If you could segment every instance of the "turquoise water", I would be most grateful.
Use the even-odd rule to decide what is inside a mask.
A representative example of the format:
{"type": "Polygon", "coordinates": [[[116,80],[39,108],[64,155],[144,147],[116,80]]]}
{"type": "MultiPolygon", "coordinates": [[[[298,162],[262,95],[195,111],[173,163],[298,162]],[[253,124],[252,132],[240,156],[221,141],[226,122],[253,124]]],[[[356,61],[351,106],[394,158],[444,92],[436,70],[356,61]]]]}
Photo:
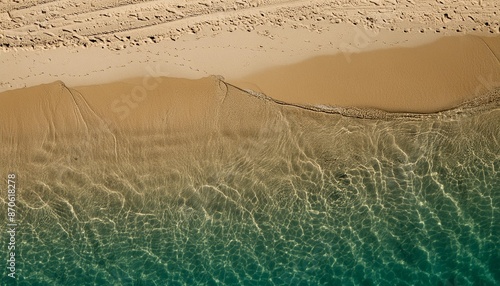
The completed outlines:
{"type": "MultiPolygon", "coordinates": [[[[257,129],[245,129],[246,123],[201,136],[178,133],[153,132],[118,136],[120,158],[110,161],[101,153],[88,156],[94,143],[46,142],[30,159],[12,168],[18,175],[19,212],[17,280],[8,279],[5,267],[2,284],[33,285],[498,285],[500,281],[500,110],[495,103],[487,107],[423,116],[395,116],[389,119],[361,119],[285,106],[276,106],[260,114],[262,120],[257,129]]],[[[7,257],[6,248],[2,246],[2,257],[7,257]]]]}

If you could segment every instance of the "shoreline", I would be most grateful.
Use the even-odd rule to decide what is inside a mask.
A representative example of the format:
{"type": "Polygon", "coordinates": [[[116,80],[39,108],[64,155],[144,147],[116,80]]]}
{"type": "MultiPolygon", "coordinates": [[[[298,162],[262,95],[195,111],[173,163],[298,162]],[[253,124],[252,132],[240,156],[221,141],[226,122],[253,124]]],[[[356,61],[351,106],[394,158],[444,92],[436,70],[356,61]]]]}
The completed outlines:
{"type": "MultiPolygon", "coordinates": [[[[442,37],[435,41],[415,46],[379,49],[360,52],[328,54],[305,59],[297,63],[281,65],[273,65],[266,69],[258,69],[252,74],[239,78],[223,76],[224,81],[241,89],[262,93],[276,101],[307,106],[332,106],[342,108],[355,108],[380,110],[399,113],[432,113],[453,108],[467,101],[500,87],[500,63],[498,59],[500,52],[500,36],[487,38],[467,35],[452,37],[442,37]]],[[[116,73],[117,79],[108,81],[101,78],[101,82],[95,80],[95,76],[100,76],[98,72],[93,76],[80,77],[85,80],[68,81],[56,78],[69,87],[96,86],[117,83],[124,83],[143,80],[152,80],[164,77],[192,80],[214,75],[199,77],[171,75],[163,72],[164,66],[157,62],[143,66],[144,74],[136,76],[127,76],[116,73]]]]}
{"type": "Polygon", "coordinates": [[[149,87],[142,78],[99,85],[69,87],[61,81],[20,89],[0,93],[0,100],[6,103],[0,110],[3,118],[2,133],[9,134],[9,130],[18,130],[14,133],[27,135],[41,132],[46,135],[55,136],[60,132],[69,134],[81,132],[87,133],[120,130],[139,131],[145,129],[192,130],[198,132],[203,125],[209,129],[217,128],[218,120],[226,121],[218,114],[223,111],[232,113],[244,110],[243,118],[253,118],[252,112],[259,113],[278,108],[296,108],[300,110],[360,119],[381,120],[420,120],[441,117],[461,116],[500,108],[500,87],[493,88],[477,96],[463,101],[456,105],[438,111],[428,112],[397,112],[380,109],[351,106],[336,106],[325,104],[308,104],[288,102],[257,92],[239,87],[215,75],[199,79],[172,78],[166,77],[148,78],[149,87]]]}
{"type": "Polygon", "coordinates": [[[493,88],[486,91],[476,97],[473,97],[453,106],[440,110],[429,112],[417,112],[389,111],[377,108],[373,108],[350,106],[335,106],[322,104],[318,105],[285,102],[255,91],[241,88],[226,82],[233,87],[258,98],[283,106],[297,108],[309,111],[338,115],[360,119],[386,120],[401,119],[413,119],[418,120],[420,119],[431,118],[435,116],[461,115],[479,110],[487,110],[493,106],[500,106],[500,87],[493,88]],[[456,113],[454,114],[447,114],[449,113],[456,113]]]}

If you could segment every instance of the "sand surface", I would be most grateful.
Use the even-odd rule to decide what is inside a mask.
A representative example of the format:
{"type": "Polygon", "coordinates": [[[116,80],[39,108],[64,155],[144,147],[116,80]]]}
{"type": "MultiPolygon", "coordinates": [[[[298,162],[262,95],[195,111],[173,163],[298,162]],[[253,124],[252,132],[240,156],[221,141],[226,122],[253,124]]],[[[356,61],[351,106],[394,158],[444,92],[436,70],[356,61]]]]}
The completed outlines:
{"type": "Polygon", "coordinates": [[[247,88],[257,90],[271,97],[287,102],[316,105],[321,104],[335,106],[353,106],[382,109],[390,111],[425,112],[435,112],[456,106],[466,100],[482,95],[500,83],[500,63],[497,50],[500,46],[500,37],[485,39],[478,37],[467,36],[444,38],[432,43],[412,48],[393,48],[368,52],[315,57],[296,64],[272,68],[245,77],[233,83],[244,88],[248,82],[247,88]]]}
{"type": "MultiPolygon", "coordinates": [[[[426,118],[425,114],[385,112],[379,109],[353,108],[345,108],[323,105],[297,104],[274,99],[252,91],[248,92],[217,77],[213,76],[196,80],[161,77],[147,77],[131,79],[113,83],[72,88],[60,81],[42,85],[0,93],[0,99],[3,103],[0,107],[0,131],[5,148],[21,155],[32,156],[32,151],[49,142],[92,142],[99,149],[99,140],[104,140],[107,146],[117,144],[117,138],[128,149],[127,137],[145,134],[169,134],[173,136],[184,134],[191,138],[209,135],[227,136],[233,133],[240,133],[253,136],[269,128],[275,120],[280,120],[279,107],[283,106],[287,108],[329,114],[337,114],[357,118],[370,118],[378,120],[387,120],[393,118],[426,118]]],[[[467,113],[470,108],[479,109],[483,103],[488,110],[495,107],[500,103],[499,88],[495,88],[452,109],[451,114],[467,113]]]]}
{"type": "Polygon", "coordinates": [[[450,107],[499,85],[498,1],[378,1],[108,1],[77,3],[70,1],[24,1],[0,3],[0,65],[0,91],[60,81],[71,87],[106,83],[137,77],[171,77],[195,79],[220,74],[229,82],[264,93],[280,100],[298,103],[369,107],[398,111],[428,112],[450,107]],[[292,84],[277,84],[287,78],[294,78],[292,84]]]}

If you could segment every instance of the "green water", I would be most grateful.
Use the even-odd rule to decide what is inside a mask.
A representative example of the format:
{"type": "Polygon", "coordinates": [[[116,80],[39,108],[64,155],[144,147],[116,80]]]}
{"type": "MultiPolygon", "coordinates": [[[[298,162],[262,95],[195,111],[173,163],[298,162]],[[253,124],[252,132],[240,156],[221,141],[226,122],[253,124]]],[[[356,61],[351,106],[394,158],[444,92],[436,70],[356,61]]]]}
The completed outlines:
{"type": "MultiPolygon", "coordinates": [[[[266,114],[259,129],[238,132],[245,123],[234,129],[197,136],[156,132],[118,136],[119,158],[112,160],[94,155],[86,157],[93,143],[45,142],[38,153],[11,168],[18,176],[19,216],[16,280],[9,278],[5,267],[1,284],[34,285],[498,285],[500,281],[500,109],[495,105],[480,110],[456,111],[414,118],[404,116],[390,119],[363,119],[303,110],[292,107],[279,107],[266,114]]],[[[3,232],[2,257],[6,258],[8,234],[3,232]]],[[[5,200],[0,219],[6,221],[5,200]]]]}

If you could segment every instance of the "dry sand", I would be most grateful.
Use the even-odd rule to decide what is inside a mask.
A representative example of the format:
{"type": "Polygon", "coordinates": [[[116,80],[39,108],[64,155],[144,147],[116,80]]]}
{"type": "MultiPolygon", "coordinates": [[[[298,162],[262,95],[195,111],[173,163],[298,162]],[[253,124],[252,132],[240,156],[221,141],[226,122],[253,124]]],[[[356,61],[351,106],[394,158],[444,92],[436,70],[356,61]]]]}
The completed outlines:
{"type": "Polygon", "coordinates": [[[229,82],[259,91],[279,100],[295,103],[372,107],[401,111],[426,112],[447,108],[500,85],[498,59],[500,25],[497,19],[500,5],[497,1],[410,1],[323,1],[118,1],[78,2],[61,0],[57,1],[21,1],[0,3],[0,65],[0,91],[59,81],[70,87],[101,84],[137,77],[178,77],[194,79],[220,74],[229,82]]]}

